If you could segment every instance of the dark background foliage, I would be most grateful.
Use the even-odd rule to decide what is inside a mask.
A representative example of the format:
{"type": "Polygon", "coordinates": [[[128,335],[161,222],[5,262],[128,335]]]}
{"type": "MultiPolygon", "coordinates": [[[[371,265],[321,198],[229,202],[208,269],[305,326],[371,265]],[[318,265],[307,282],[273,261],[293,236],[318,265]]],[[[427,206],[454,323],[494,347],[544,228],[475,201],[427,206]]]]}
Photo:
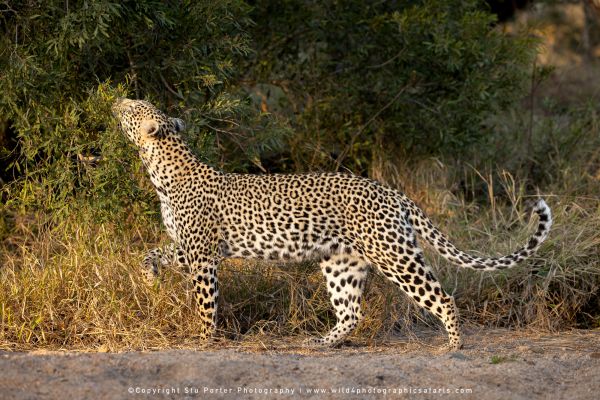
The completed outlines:
{"type": "Polygon", "coordinates": [[[53,212],[70,210],[93,201],[95,212],[119,220],[118,211],[135,205],[152,210],[152,191],[142,183],[138,159],[116,131],[108,108],[116,96],[146,98],[173,115],[181,116],[189,123],[188,138],[203,159],[228,170],[261,172],[347,169],[366,176],[374,158],[400,154],[404,157],[461,153],[491,131],[483,122],[492,114],[512,104],[522,93],[535,47],[527,36],[507,35],[494,28],[495,17],[479,1],[333,2],[287,0],[246,3],[240,0],[216,1],[48,1],[3,2],[0,6],[0,109],[3,143],[3,181],[13,181],[3,199],[53,212]]]}
{"type": "Polygon", "coordinates": [[[374,153],[384,148],[384,152],[414,157],[462,152],[491,131],[481,123],[488,117],[512,104],[523,94],[523,81],[527,78],[535,46],[531,39],[524,35],[507,35],[493,28],[496,19],[480,1],[451,1],[361,2],[357,1],[333,2],[287,0],[282,2],[257,1],[251,16],[256,23],[252,30],[256,52],[250,61],[248,78],[282,88],[294,114],[289,117],[299,143],[310,143],[310,146],[294,146],[292,157],[297,168],[315,167],[338,168],[343,165],[358,173],[367,172],[374,153]]]}

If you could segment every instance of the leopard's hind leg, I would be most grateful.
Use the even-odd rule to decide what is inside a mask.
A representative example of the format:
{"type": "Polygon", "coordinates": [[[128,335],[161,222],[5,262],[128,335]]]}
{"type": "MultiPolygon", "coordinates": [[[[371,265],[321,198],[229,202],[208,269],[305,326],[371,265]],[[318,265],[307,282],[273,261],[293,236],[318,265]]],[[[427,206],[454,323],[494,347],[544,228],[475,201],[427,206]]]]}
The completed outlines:
{"type": "MultiPolygon", "coordinates": [[[[362,240],[364,241],[363,249],[370,249],[364,253],[367,260],[418,304],[438,317],[444,325],[449,337],[449,343],[444,347],[450,350],[459,350],[462,346],[458,313],[453,297],[445,292],[435,277],[430,266],[425,264],[422,249],[418,247],[413,229],[410,225],[401,218],[387,220],[387,228],[396,233],[392,235],[365,236],[362,240]]],[[[380,231],[379,227],[375,228],[380,231]]]]}
{"type": "Polygon", "coordinates": [[[335,310],[337,322],[335,326],[322,338],[312,338],[306,343],[310,345],[320,345],[331,346],[337,344],[343,340],[347,335],[351,333],[363,316],[361,309],[361,301],[365,285],[369,267],[367,263],[361,259],[355,256],[344,254],[342,255],[334,255],[322,261],[320,265],[322,271],[326,279],[326,283],[331,302],[335,310]]]}

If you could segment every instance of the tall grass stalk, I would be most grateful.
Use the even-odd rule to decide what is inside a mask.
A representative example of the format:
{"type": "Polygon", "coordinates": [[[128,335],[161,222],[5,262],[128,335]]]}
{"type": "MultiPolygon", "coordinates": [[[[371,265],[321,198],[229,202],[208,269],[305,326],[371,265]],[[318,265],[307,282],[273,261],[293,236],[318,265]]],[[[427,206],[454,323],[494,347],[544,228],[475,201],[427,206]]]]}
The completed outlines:
{"type": "MultiPolygon", "coordinates": [[[[158,225],[134,219],[126,230],[110,224],[83,223],[74,217],[57,225],[36,223],[35,219],[15,220],[17,234],[3,242],[1,249],[0,292],[0,347],[6,349],[53,349],[120,350],[202,346],[199,335],[201,322],[194,312],[185,271],[167,267],[159,284],[149,288],[142,279],[138,267],[142,252],[166,239],[158,225]]],[[[455,295],[465,323],[495,326],[533,326],[546,329],[557,329],[585,323],[587,327],[598,322],[588,308],[597,300],[600,284],[600,238],[596,229],[600,224],[600,202],[593,197],[545,196],[553,211],[555,220],[550,237],[535,258],[511,270],[499,272],[480,272],[461,269],[449,264],[430,250],[426,256],[447,290],[455,295]]],[[[263,336],[309,335],[327,331],[335,322],[320,271],[314,264],[283,265],[231,260],[224,263],[219,273],[222,285],[218,337],[252,341],[263,336]]],[[[422,163],[406,180],[405,190],[419,201],[438,225],[462,248],[474,254],[498,255],[507,253],[522,243],[535,228],[535,221],[530,225],[523,188],[507,173],[500,174],[502,194],[490,191],[490,199],[510,199],[490,205],[464,201],[443,186],[457,173],[438,161],[422,163]]],[[[399,289],[377,274],[371,274],[364,304],[366,315],[354,337],[377,342],[399,331],[409,334],[414,327],[432,326],[439,328],[437,321],[410,302],[399,289]]],[[[461,172],[474,179],[486,179],[487,174],[468,168],[461,172]]]]}

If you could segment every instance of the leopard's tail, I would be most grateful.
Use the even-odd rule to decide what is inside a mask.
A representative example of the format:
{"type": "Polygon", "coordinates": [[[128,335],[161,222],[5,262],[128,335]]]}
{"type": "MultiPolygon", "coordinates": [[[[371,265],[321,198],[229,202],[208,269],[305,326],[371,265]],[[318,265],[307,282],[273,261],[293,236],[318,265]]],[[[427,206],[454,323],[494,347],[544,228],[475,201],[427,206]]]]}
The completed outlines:
{"type": "Polygon", "coordinates": [[[551,210],[544,200],[540,199],[534,204],[533,211],[538,215],[539,221],[536,233],[532,235],[527,243],[512,253],[508,255],[500,257],[478,257],[470,255],[458,249],[449,241],[447,237],[436,228],[425,214],[412,200],[405,198],[404,202],[407,202],[408,217],[410,222],[417,233],[434,247],[443,257],[459,266],[469,268],[480,270],[493,270],[510,268],[534,254],[548,235],[552,222],[551,210]]]}

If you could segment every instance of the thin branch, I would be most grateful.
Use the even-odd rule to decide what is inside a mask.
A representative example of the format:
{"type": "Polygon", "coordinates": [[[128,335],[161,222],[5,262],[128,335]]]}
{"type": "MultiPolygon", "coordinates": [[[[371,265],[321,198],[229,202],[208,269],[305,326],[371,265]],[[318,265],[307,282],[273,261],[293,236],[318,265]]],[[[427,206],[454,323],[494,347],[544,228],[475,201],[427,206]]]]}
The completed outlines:
{"type": "Polygon", "coordinates": [[[396,55],[384,62],[380,64],[366,67],[368,69],[375,69],[383,67],[387,65],[392,62],[399,57],[404,53],[404,49],[401,50],[401,51],[396,54],[396,55]]]}
{"type": "Polygon", "coordinates": [[[0,10],[0,12],[4,13],[5,12],[11,12],[15,14],[16,15],[18,14],[10,5],[8,1],[5,1],[0,4],[1,5],[6,7],[6,9],[2,10],[0,10]]]}
{"type": "Polygon", "coordinates": [[[137,73],[137,68],[131,56],[129,49],[127,49],[126,52],[128,59],[130,68],[132,72],[131,78],[134,84],[134,88],[136,96],[136,98],[139,98],[139,91],[137,73]]]}
{"type": "Polygon", "coordinates": [[[343,161],[347,156],[353,147],[356,140],[371,123],[384,111],[388,108],[405,92],[407,88],[413,85],[413,81],[401,88],[397,94],[383,107],[379,110],[359,129],[351,136],[350,142],[344,149],[341,154],[337,157],[335,171],[338,171],[343,161]]]}
{"type": "Polygon", "coordinates": [[[208,124],[206,124],[204,125],[211,129],[217,132],[223,133],[228,135],[229,136],[233,138],[235,135],[235,133],[230,131],[225,130],[214,127],[208,124]]]}
{"type": "Polygon", "coordinates": [[[240,124],[233,120],[213,117],[209,115],[205,114],[201,114],[201,116],[214,121],[222,122],[231,124],[239,128],[240,124]]]}
{"type": "MultiPolygon", "coordinates": [[[[531,78],[531,84],[529,98],[529,118],[525,141],[526,155],[532,154],[531,153],[533,142],[534,114],[536,89],[537,87],[536,81],[537,57],[533,61],[532,73],[531,78]]],[[[532,160],[529,156],[527,160],[527,164],[526,173],[530,176],[533,168],[532,160]]]]}
{"type": "Polygon", "coordinates": [[[173,89],[170,86],[164,77],[162,73],[163,72],[159,72],[159,76],[162,82],[168,91],[181,100],[185,100],[185,98],[173,89]]]}

